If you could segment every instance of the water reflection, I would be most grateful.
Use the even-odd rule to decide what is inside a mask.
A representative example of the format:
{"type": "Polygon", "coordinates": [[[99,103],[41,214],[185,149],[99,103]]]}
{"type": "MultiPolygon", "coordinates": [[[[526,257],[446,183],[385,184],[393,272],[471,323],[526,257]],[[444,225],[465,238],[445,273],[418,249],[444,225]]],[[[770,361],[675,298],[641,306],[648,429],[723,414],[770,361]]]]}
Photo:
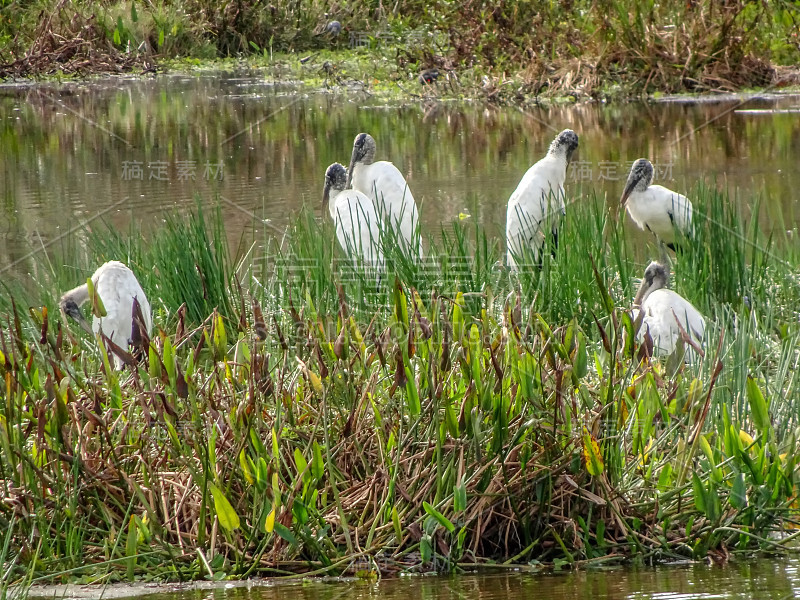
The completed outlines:
{"type": "Polygon", "coordinates": [[[592,188],[616,203],[632,160],[647,155],[661,169],[662,183],[690,195],[697,181],[739,189],[739,201],[749,208],[757,195],[767,198],[760,217],[763,227],[794,228],[800,221],[796,157],[800,151],[800,117],[792,112],[764,113],[737,112],[736,108],[790,108],[799,105],[796,96],[769,96],[741,105],[741,100],[696,103],[650,104],[640,103],[561,105],[527,111],[470,105],[416,104],[389,108],[364,95],[303,94],[257,76],[161,76],[150,79],[116,79],[84,84],[0,85],[0,120],[2,201],[0,228],[0,270],[28,273],[39,249],[57,239],[105,210],[102,218],[122,229],[147,230],[167,212],[187,210],[195,193],[210,202],[218,193],[223,199],[228,231],[234,240],[259,217],[279,229],[304,203],[319,211],[324,167],[335,161],[347,161],[355,133],[369,130],[377,140],[379,157],[393,160],[406,174],[420,203],[425,230],[437,232],[441,223],[466,212],[502,237],[507,199],[528,166],[542,155],[556,132],[568,126],[581,134],[581,147],[568,177],[568,193],[578,198],[592,188]]]}
{"type": "Polygon", "coordinates": [[[404,600],[411,598],[423,600],[459,599],[464,600],[526,599],[571,600],[578,598],[590,598],[594,600],[620,600],[769,599],[797,597],[800,591],[796,560],[773,561],[762,559],[740,564],[731,564],[724,567],[704,565],[668,566],[653,568],[619,568],[559,574],[531,574],[465,575],[453,577],[416,577],[387,580],[377,583],[354,581],[349,582],[312,580],[292,583],[279,582],[233,589],[149,596],[154,600],[186,600],[190,599],[225,600],[350,600],[373,598],[404,600]]]}

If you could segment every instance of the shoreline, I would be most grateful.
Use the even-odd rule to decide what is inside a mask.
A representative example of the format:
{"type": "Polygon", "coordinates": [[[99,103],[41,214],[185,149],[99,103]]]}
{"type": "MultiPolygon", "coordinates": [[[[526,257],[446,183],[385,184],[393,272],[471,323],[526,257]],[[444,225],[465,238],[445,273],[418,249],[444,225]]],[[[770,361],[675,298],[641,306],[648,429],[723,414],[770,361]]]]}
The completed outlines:
{"type": "Polygon", "coordinates": [[[171,59],[150,71],[119,73],[96,73],[81,77],[70,75],[56,74],[44,77],[16,78],[0,82],[0,90],[26,88],[51,84],[80,86],[118,80],[140,80],[152,78],[221,75],[254,79],[263,78],[268,85],[288,87],[298,94],[326,93],[343,95],[364,94],[399,106],[421,102],[430,103],[442,102],[461,104],[484,103],[488,105],[524,108],[529,106],[604,103],[625,103],[634,102],[690,104],[792,97],[800,95],[800,69],[795,69],[795,84],[777,87],[744,88],[738,91],[717,91],[670,93],[655,92],[646,94],[618,92],[593,96],[581,96],[577,93],[564,95],[540,95],[522,94],[517,91],[525,85],[519,80],[508,79],[502,83],[512,92],[497,93],[497,88],[474,85],[471,81],[457,83],[450,81],[445,84],[421,84],[411,74],[407,80],[399,80],[396,73],[391,76],[385,72],[379,79],[366,73],[364,61],[347,56],[343,53],[316,52],[305,55],[282,55],[271,61],[250,58],[197,60],[193,59],[171,59]],[[320,74],[326,69],[333,69],[335,79],[320,74]]]}

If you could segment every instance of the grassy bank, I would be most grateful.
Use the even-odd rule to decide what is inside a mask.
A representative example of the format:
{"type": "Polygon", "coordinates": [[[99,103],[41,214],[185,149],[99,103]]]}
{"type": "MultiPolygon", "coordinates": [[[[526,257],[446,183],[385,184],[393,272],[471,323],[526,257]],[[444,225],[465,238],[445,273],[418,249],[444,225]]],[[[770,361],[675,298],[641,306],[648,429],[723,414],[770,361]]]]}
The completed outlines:
{"type": "Polygon", "coordinates": [[[286,65],[298,73],[299,58],[321,50],[338,50],[325,61],[324,75],[329,81],[355,80],[367,86],[377,76],[390,75],[395,81],[421,88],[417,78],[422,69],[438,68],[439,81],[425,89],[438,95],[482,95],[493,101],[521,102],[543,95],[585,98],[646,93],[727,90],[797,84],[796,65],[800,62],[799,11],[794,2],[727,2],[674,0],[636,5],[614,0],[578,0],[566,4],[540,1],[503,3],[473,2],[462,4],[405,0],[390,6],[363,0],[337,5],[313,1],[265,4],[243,0],[221,4],[204,0],[173,0],[157,3],[124,2],[74,3],[40,0],[30,3],[6,2],[0,8],[0,75],[7,77],[58,73],[79,74],[154,69],[166,59],[215,59],[231,57],[257,59],[273,72],[284,73],[286,65]],[[335,19],[343,26],[336,36],[327,25],[335,19]]]}
{"type": "Polygon", "coordinates": [[[0,297],[0,470],[3,582],[166,580],[314,573],[383,576],[403,571],[439,571],[524,565],[536,568],[666,560],[791,552],[798,481],[800,393],[797,382],[800,291],[797,248],[745,224],[722,194],[700,189],[695,196],[698,244],[689,247],[675,265],[674,286],[707,316],[710,331],[703,359],[693,366],[674,359],[651,361],[635,340],[629,302],[649,256],[630,247],[620,226],[592,195],[570,206],[557,254],[517,279],[497,264],[504,250],[473,225],[451,224],[425,246],[436,262],[419,265],[390,250],[390,270],[378,286],[342,258],[329,223],[302,212],[283,240],[260,240],[235,261],[226,251],[218,211],[172,219],[149,241],[95,230],[43,264],[34,282],[12,282],[0,297]],[[156,330],[138,368],[113,373],[93,342],[57,316],[57,291],[73,287],[98,264],[111,258],[126,260],[137,273],[154,309],[156,330]]]}

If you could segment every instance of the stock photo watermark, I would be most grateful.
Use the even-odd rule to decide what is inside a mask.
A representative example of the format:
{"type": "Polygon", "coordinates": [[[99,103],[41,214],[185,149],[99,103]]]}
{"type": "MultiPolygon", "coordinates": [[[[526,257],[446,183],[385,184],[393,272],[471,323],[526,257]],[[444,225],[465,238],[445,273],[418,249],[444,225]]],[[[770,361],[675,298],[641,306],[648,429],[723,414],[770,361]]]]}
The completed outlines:
{"type": "Polygon", "coordinates": [[[167,181],[175,180],[180,181],[196,181],[198,173],[198,169],[202,169],[202,180],[224,180],[224,165],[223,161],[213,162],[206,160],[204,164],[198,165],[198,161],[191,160],[161,161],[147,161],[149,162],[131,160],[122,162],[120,179],[127,181],[137,180],[142,181],[148,180],[167,181]]]}
{"type": "MultiPolygon", "coordinates": [[[[574,182],[626,181],[634,161],[600,161],[596,163],[578,160],[570,163],[567,174],[567,181],[574,182]]],[[[654,180],[673,181],[673,162],[666,163],[653,163],[654,175],[654,180]]]]}

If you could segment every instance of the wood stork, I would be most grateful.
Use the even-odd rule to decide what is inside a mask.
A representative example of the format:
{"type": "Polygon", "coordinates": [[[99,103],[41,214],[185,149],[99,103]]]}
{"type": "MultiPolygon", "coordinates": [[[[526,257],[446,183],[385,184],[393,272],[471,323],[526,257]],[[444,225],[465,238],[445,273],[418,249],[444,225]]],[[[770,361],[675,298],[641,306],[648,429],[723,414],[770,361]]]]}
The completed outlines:
{"type": "Polygon", "coordinates": [[[565,201],[564,184],[567,168],[574,152],[578,147],[578,136],[573,130],[565,129],[557,135],[551,144],[547,155],[529,168],[508,201],[506,230],[507,244],[507,264],[513,270],[517,270],[517,260],[523,258],[528,252],[532,252],[534,261],[538,263],[540,253],[544,244],[548,229],[552,234],[556,245],[560,220],[565,213],[565,201]]]}
{"type": "Polygon", "coordinates": [[[640,228],[651,232],[671,249],[675,251],[675,228],[686,236],[690,233],[692,214],[692,202],[684,196],[660,185],[652,185],[654,170],[649,160],[641,158],[633,162],[620,202],[620,208],[627,206],[627,212],[640,228]]]}
{"type": "MultiPolygon", "coordinates": [[[[679,325],[696,342],[701,343],[705,332],[705,320],[697,309],[689,302],[677,293],[666,288],[669,276],[668,267],[658,262],[653,261],[647,267],[639,289],[634,301],[634,320],[639,319],[639,310],[643,311],[642,324],[638,333],[640,343],[644,338],[645,331],[649,333],[653,341],[653,354],[657,356],[673,354],[681,336],[679,325]]],[[[688,361],[696,353],[687,345],[685,357],[688,361]]]]}
{"type": "Polygon", "coordinates": [[[405,248],[421,258],[422,254],[421,238],[417,229],[419,220],[416,203],[404,177],[392,162],[384,161],[375,161],[376,145],[374,138],[366,133],[359,133],[354,140],[353,149],[349,166],[346,187],[350,188],[351,182],[354,189],[364,194],[373,200],[377,211],[384,223],[388,222],[396,234],[402,238],[405,248]]]}
{"type": "MultiPolygon", "coordinates": [[[[102,317],[94,316],[91,328],[79,307],[90,299],[88,285],[85,283],[65,293],[60,299],[60,308],[63,314],[72,318],[85,330],[93,335],[101,332],[118,346],[125,348],[131,343],[134,325],[133,300],[137,299],[144,319],[146,331],[149,337],[152,329],[152,317],[151,308],[146,296],[134,274],[126,265],[118,261],[109,261],[100,266],[91,277],[92,284],[106,311],[106,316],[102,317]]],[[[116,368],[121,369],[125,364],[119,356],[113,355],[116,368]]]]}
{"type": "Polygon", "coordinates": [[[381,246],[381,230],[379,217],[372,200],[360,191],[347,188],[347,173],[343,165],[334,162],[326,171],[323,195],[323,209],[326,205],[335,224],[337,238],[344,251],[352,258],[362,261],[380,272],[385,264],[381,246]]]}

